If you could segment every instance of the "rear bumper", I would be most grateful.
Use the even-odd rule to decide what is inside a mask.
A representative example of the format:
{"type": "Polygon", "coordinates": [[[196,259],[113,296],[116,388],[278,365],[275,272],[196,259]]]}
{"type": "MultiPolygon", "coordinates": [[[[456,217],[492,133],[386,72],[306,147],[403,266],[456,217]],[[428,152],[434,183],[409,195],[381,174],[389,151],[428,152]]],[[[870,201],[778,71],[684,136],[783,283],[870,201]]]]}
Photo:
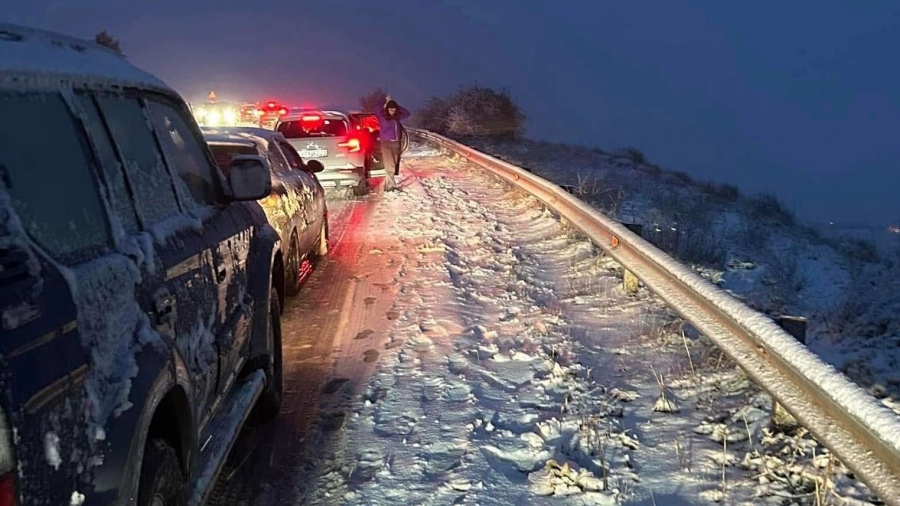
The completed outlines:
{"type": "Polygon", "coordinates": [[[363,177],[361,168],[348,165],[346,166],[329,166],[323,171],[316,174],[316,176],[323,188],[355,187],[360,184],[363,177]]]}

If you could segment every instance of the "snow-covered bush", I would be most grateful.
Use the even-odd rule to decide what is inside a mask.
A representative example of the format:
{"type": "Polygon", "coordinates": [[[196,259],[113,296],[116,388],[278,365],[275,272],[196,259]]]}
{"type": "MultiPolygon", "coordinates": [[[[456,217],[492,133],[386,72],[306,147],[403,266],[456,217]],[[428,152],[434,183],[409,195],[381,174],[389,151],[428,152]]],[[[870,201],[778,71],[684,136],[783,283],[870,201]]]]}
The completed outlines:
{"type": "Polygon", "coordinates": [[[375,112],[376,108],[382,103],[388,94],[386,89],[379,87],[375,88],[375,89],[359,98],[359,103],[360,107],[363,112],[375,112]]]}
{"type": "Polygon", "coordinates": [[[520,139],[524,133],[525,117],[507,91],[498,92],[487,87],[472,86],[461,90],[452,96],[444,98],[436,97],[429,99],[421,109],[416,112],[414,122],[417,127],[429,130],[440,134],[458,138],[477,138],[520,139]]]}

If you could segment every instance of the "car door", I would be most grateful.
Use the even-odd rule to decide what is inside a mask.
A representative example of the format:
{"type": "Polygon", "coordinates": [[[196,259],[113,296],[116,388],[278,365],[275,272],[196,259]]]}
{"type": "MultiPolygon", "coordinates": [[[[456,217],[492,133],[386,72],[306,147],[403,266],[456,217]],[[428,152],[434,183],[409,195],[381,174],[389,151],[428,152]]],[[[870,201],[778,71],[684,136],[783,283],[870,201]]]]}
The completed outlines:
{"type": "Polygon", "coordinates": [[[128,258],[114,251],[114,240],[104,192],[99,185],[93,155],[81,125],[60,90],[32,91],[0,87],[0,109],[5,114],[0,126],[0,266],[0,371],[2,443],[5,449],[0,467],[16,473],[16,492],[26,499],[45,504],[68,504],[72,490],[59,485],[81,488],[101,460],[109,461],[108,450],[96,442],[99,429],[110,430],[106,422],[122,409],[129,416],[131,368],[125,367],[134,357],[130,331],[122,322],[140,316],[140,309],[134,310],[135,278],[128,258]]]}
{"type": "Polygon", "coordinates": [[[203,256],[214,268],[215,298],[211,305],[214,309],[210,339],[213,338],[220,355],[218,387],[219,399],[230,390],[242,367],[250,334],[250,323],[252,319],[253,294],[249,293],[248,259],[250,252],[251,239],[256,232],[255,224],[267,222],[261,207],[255,202],[222,205],[221,200],[223,182],[199,130],[189,119],[189,113],[183,106],[164,97],[151,96],[146,99],[149,117],[171,172],[178,175],[181,183],[176,188],[179,199],[187,212],[199,218],[202,223],[203,256]]]}
{"type": "Polygon", "coordinates": [[[174,344],[191,377],[196,420],[204,427],[217,397],[221,349],[213,336],[217,326],[216,299],[216,266],[202,230],[186,215],[177,190],[183,183],[167,169],[166,160],[154,133],[148,124],[146,105],[140,96],[99,95],[95,98],[96,109],[85,100],[84,106],[88,119],[100,111],[113,143],[106,146],[102,136],[94,136],[101,157],[118,158],[124,170],[123,183],[132,199],[143,235],[138,240],[142,250],[131,253],[139,257],[142,267],[141,299],[154,330],[174,344]]]}

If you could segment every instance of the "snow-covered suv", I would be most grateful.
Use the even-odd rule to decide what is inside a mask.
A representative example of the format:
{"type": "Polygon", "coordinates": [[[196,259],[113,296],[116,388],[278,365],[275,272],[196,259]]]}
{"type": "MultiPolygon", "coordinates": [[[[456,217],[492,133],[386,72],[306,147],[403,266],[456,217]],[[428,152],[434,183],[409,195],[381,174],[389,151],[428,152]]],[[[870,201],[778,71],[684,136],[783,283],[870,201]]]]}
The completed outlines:
{"type": "Polygon", "coordinates": [[[0,24],[0,326],[0,505],[202,505],[241,427],[252,415],[264,419],[278,413],[281,395],[280,301],[285,290],[281,244],[257,201],[270,193],[272,184],[268,169],[258,156],[240,156],[231,161],[227,181],[218,169],[185,102],[164,83],[130,65],[123,57],[91,42],[7,24],[0,24]]]}

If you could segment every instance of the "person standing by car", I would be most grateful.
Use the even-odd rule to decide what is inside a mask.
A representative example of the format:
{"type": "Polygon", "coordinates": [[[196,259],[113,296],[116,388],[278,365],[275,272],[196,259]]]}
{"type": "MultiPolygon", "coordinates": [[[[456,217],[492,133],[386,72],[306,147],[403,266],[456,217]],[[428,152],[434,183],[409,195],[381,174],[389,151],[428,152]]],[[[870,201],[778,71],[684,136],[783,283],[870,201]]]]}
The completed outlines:
{"type": "Polygon", "coordinates": [[[381,146],[385,169],[384,191],[393,191],[396,187],[395,176],[399,171],[401,152],[401,130],[400,121],[406,119],[410,114],[408,110],[402,107],[394,100],[390,96],[386,96],[382,107],[376,108],[376,112],[379,122],[381,146]]]}

